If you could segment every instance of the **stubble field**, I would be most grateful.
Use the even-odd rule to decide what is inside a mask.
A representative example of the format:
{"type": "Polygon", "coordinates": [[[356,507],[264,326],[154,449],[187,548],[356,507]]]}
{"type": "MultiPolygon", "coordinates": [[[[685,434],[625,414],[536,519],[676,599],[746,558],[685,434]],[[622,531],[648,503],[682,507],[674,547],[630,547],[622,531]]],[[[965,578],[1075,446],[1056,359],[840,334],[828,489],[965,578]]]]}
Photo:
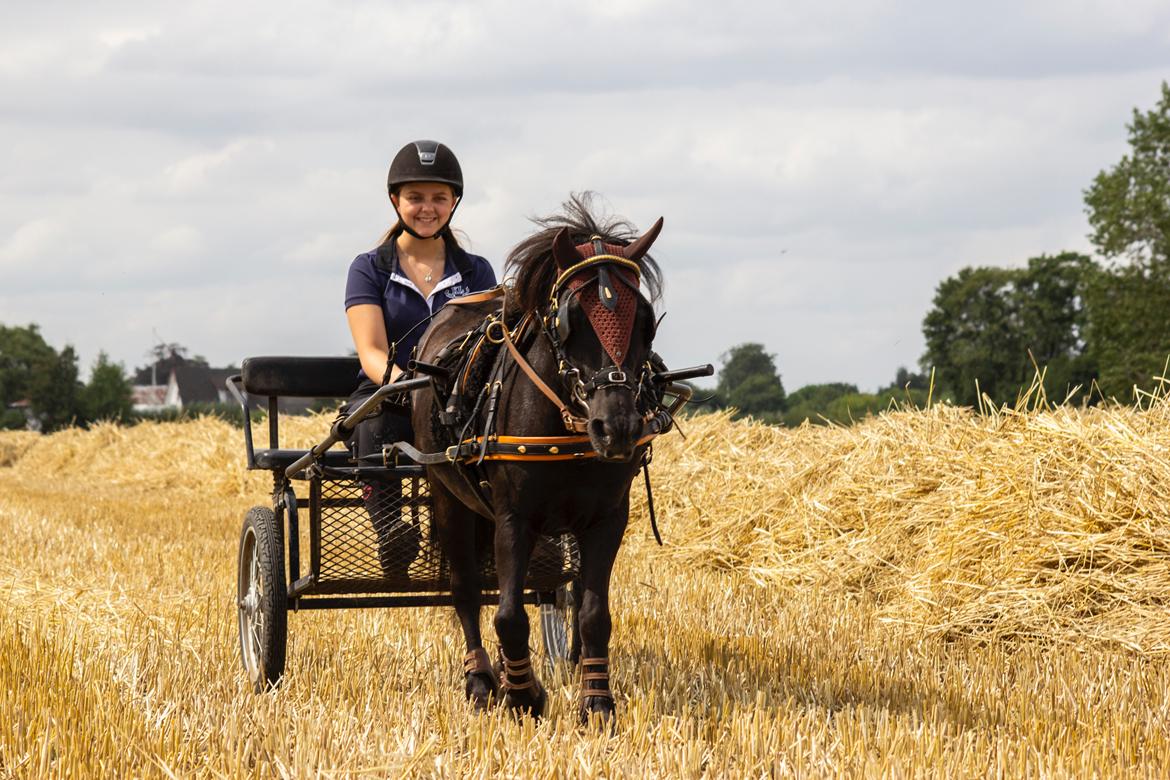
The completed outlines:
{"type": "MultiPolygon", "coordinates": [[[[655,498],[667,547],[654,546],[638,482],[631,526],[616,569],[612,659],[620,722],[611,736],[576,725],[574,672],[564,667],[544,676],[551,710],[540,723],[471,713],[461,697],[461,634],[447,609],[337,611],[291,614],[287,679],[273,694],[253,695],[239,664],[235,619],[235,558],[240,524],[247,507],[267,501],[268,475],[243,470],[241,433],[217,420],[0,437],[0,777],[551,777],[582,776],[681,777],[1170,776],[1170,403],[1151,400],[1144,409],[1019,411],[977,415],[948,407],[890,413],[850,428],[778,429],[715,415],[693,418],[655,448],[655,498]]],[[[328,417],[292,420],[293,437],[303,445],[325,434],[328,417]]]]}

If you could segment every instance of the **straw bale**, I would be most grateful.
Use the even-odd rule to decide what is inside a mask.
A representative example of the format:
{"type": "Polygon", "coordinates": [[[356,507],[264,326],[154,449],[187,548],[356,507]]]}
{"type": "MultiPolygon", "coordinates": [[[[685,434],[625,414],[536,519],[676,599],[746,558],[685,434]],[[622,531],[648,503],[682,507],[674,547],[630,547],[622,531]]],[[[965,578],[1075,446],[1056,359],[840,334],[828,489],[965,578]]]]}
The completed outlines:
{"type": "MultiPolygon", "coordinates": [[[[669,547],[662,553],[682,564],[743,573],[762,587],[865,594],[877,600],[879,620],[894,628],[943,637],[974,637],[988,641],[1015,638],[1077,644],[1103,642],[1144,654],[1170,654],[1167,595],[1170,591],[1170,464],[1170,401],[1160,397],[1140,408],[964,409],[941,405],[928,410],[892,410],[850,427],[806,425],[790,430],[713,413],[681,421],[687,437],[671,435],[657,441],[653,471],[656,504],[669,547]]],[[[212,417],[190,421],[71,429],[43,437],[13,432],[0,437],[0,456],[22,479],[136,491],[194,492],[219,497],[263,496],[271,489],[268,474],[243,469],[243,438],[239,428],[212,417]]],[[[326,435],[329,415],[282,418],[282,446],[304,447],[326,435]]],[[[645,494],[634,490],[632,529],[645,528],[645,494]]],[[[266,425],[258,424],[257,447],[266,445],[266,425]]]]}
{"type": "Polygon", "coordinates": [[[1162,399],[1146,408],[994,410],[985,415],[944,405],[925,411],[889,411],[850,428],[804,426],[793,431],[712,414],[686,420],[687,439],[665,439],[656,447],[655,498],[669,530],[672,557],[695,565],[744,571],[762,585],[862,591],[879,599],[881,621],[944,637],[973,636],[989,640],[1032,637],[1060,643],[1107,642],[1148,654],[1170,654],[1170,621],[1166,612],[1170,583],[1170,469],[1165,458],[1170,442],[1170,402],[1162,399]]]}
{"type": "MultiPolygon", "coordinates": [[[[245,467],[243,434],[240,428],[215,417],[207,416],[183,422],[146,422],[126,427],[104,421],[88,429],[70,428],[45,436],[7,433],[0,437],[0,467],[8,460],[22,476],[58,481],[64,479],[79,485],[127,487],[146,491],[185,490],[224,496],[262,495],[270,490],[270,480],[265,472],[248,472],[245,467]]],[[[281,447],[306,448],[327,435],[331,418],[328,414],[281,417],[281,447]]],[[[267,424],[254,424],[255,447],[267,447],[267,424]]]]}
{"type": "Polygon", "coordinates": [[[0,468],[12,467],[29,449],[42,438],[40,434],[32,431],[0,431],[0,468]]]}

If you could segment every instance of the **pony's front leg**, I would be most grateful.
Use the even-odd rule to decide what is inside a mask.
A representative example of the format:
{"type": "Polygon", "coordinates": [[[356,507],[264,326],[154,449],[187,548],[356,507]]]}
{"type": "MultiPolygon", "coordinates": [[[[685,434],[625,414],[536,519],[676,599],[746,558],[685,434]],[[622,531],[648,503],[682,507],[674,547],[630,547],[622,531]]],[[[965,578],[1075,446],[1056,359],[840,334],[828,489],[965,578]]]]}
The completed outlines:
{"type": "Polygon", "coordinates": [[[440,531],[440,538],[450,566],[450,578],[453,604],[465,636],[466,652],[463,660],[466,696],[477,710],[485,709],[498,698],[498,682],[490,660],[482,644],[480,617],[482,601],[482,588],[476,558],[476,525],[479,520],[477,514],[466,507],[437,480],[432,480],[431,487],[435,521],[440,531]]]}
{"type": "Polygon", "coordinates": [[[609,644],[612,628],[609,604],[609,587],[612,570],[628,519],[627,512],[621,512],[613,520],[592,528],[580,535],[582,592],[580,596],[578,618],[578,629],[580,637],[580,653],[581,687],[579,705],[579,715],[583,723],[588,721],[591,715],[596,714],[612,728],[615,711],[615,701],[609,685],[609,644]]]}
{"type": "Polygon", "coordinates": [[[529,653],[530,626],[523,600],[524,583],[535,537],[526,524],[518,520],[515,515],[508,513],[497,520],[495,539],[495,563],[499,581],[500,595],[499,607],[495,619],[495,626],[500,642],[502,672],[501,689],[505,705],[514,711],[539,717],[543,714],[547,698],[544,690],[536,677],[529,653]]]}

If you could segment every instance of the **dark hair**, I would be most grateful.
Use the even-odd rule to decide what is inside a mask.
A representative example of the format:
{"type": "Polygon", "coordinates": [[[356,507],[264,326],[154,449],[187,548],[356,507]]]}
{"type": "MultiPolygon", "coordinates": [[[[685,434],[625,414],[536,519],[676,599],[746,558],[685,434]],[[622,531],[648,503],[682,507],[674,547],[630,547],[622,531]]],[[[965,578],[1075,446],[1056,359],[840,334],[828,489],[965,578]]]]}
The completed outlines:
{"type": "MultiPolygon", "coordinates": [[[[515,299],[523,311],[543,310],[550,287],[556,279],[557,266],[552,254],[553,237],[563,228],[567,228],[574,245],[585,243],[596,235],[605,243],[627,246],[639,236],[633,224],[619,215],[594,213],[595,192],[572,193],[561,205],[561,211],[552,215],[529,218],[539,229],[516,245],[505,260],[505,276],[511,277],[515,299]]],[[[662,289],[661,273],[654,259],[647,253],[637,261],[641,269],[641,280],[648,292],[652,303],[660,297],[662,289]]]]}

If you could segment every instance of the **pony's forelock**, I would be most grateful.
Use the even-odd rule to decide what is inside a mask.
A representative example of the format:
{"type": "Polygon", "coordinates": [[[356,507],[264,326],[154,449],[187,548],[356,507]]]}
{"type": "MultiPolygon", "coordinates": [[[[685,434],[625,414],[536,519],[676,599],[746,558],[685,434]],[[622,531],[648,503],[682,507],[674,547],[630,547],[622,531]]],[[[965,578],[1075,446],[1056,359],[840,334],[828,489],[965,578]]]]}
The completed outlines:
{"type": "MultiPolygon", "coordinates": [[[[514,247],[505,261],[505,276],[510,279],[516,302],[523,311],[542,310],[546,302],[545,298],[557,275],[557,267],[552,255],[553,238],[560,229],[567,228],[574,244],[585,243],[596,235],[605,243],[629,246],[639,235],[633,224],[623,217],[595,208],[596,193],[586,191],[572,194],[561,205],[561,210],[551,215],[529,218],[538,229],[514,247]]],[[[659,298],[662,287],[660,270],[652,256],[648,253],[637,261],[641,269],[641,280],[652,302],[659,298]]]]}

